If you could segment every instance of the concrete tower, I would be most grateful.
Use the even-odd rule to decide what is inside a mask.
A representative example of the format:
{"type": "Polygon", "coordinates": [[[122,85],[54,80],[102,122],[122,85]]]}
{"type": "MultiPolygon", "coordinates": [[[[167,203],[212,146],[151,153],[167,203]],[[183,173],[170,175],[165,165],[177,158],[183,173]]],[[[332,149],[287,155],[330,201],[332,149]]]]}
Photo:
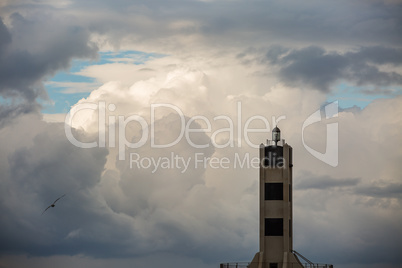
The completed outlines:
{"type": "Polygon", "coordinates": [[[260,180],[259,178],[260,192],[260,250],[255,256],[249,266],[251,268],[300,268],[304,267],[293,253],[293,241],[292,226],[293,222],[292,203],[292,147],[280,140],[280,132],[279,128],[275,127],[272,132],[272,141],[268,140],[266,145],[260,144],[260,180]]]}

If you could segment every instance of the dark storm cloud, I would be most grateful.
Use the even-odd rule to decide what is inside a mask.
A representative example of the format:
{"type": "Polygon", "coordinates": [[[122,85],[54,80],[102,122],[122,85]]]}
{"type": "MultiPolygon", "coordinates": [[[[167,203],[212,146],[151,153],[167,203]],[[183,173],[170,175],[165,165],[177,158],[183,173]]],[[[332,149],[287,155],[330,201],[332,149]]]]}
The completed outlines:
{"type": "Polygon", "coordinates": [[[388,64],[399,67],[402,63],[402,49],[379,47],[362,47],[357,50],[344,53],[334,52],[329,52],[320,47],[312,46],[300,49],[289,49],[279,46],[272,46],[261,59],[257,60],[261,62],[267,61],[270,64],[279,67],[279,77],[286,85],[301,87],[308,87],[323,91],[327,93],[336,82],[347,81],[359,86],[370,85],[381,87],[393,85],[402,85],[402,75],[392,71],[381,71],[377,65],[388,64]]]}
{"type": "MultiPolygon", "coordinates": [[[[2,148],[5,148],[0,155],[1,159],[8,159],[7,163],[1,163],[2,175],[0,179],[0,210],[8,217],[1,217],[0,222],[1,227],[0,234],[0,254],[26,252],[36,255],[47,255],[56,254],[62,251],[71,254],[76,254],[82,251],[82,247],[87,247],[88,252],[96,249],[104,254],[107,250],[93,232],[97,231],[102,233],[106,226],[121,226],[109,217],[94,193],[94,188],[99,182],[106,160],[107,150],[96,148],[89,150],[85,150],[75,147],[66,140],[63,126],[58,124],[44,125],[37,119],[29,119],[43,129],[35,136],[33,145],[20,147],[14,152],[9,152],[2,132],[2,148]],[[42,215],[44,209],[62,194],[67,194],[64,198],[58,201],[55,207],[48,210],[42,215]],[[79,239],[73,239],[74,235],[79,236],[80,232],[76,230],[88,231],[79,239]]],[[[14,133],[21,123],[17,118],[14,123],[4,127],[3,131],[14,133]]]]}
{"type": "Polygon", "coordinates": [[[372,185],[366,186],[361,186],[357,188],[356,188],[355,192],[356,194],[361,195],[379,198],[398,198],[402,200],[402,184],[398,183],[391,183],[383,186],[376,186],[372,185]]]}
{"type": "Polygon", "coordinates": [[[36,101],[38,97],[46,98],[46,94],[43,87],[42,80],[47,77],[54,74],[58,70],[68,67],[71,59],[75,57],[95,57],[97,51],[96,47],[88,43],[89,33],[81,27],[64,25],[57,21],[49,17],[49,21],[43,21],[42,18],[26,18],[16,12],[10,16],[11,25],[8,29],[0,17],[0,95],[4,100],[1,105],[0,110],[0,124],[5,120],[21,113],[28,113],[38,109],[39,106],[36,101]]]}
{"type": "Polygon", "coordinates": [[[9,43],[11,43],[11,35],[8,31],[7,27],[4,24],[2,20],[0,20],[0,53],[3,53],[4,50],[9,43]]]}
{"type": "Polygon", "coordinates": [[[329,176],[316,177],[312,177],[308,176],[310,177],[305,177],[298,180],[297,184],[295,185],[295,189],[305,190],[310,189],[315,189],[324,190],[337,187],[348,187],[355,186],[362,180],[359,178],[333,178],[329,176]]]}
{"type": "Polygon", "coordinates": [[[318,177],[308,173],[299,178],[295,184],[295,190],[304,190],[315,189],[322,190],[341,189],[348,188],[355,194],[361,196],[366,196],[376,198],[396,198],[402,200],[402,184],[398,183],[383,183],[380,187],[374,183],[365,183],[362,179],[358,178],[334,178],[330,176],[320,176],[318,177]]]}
{"type": "Polygon", "coordinates": [[[169,52],[185,51],[189,53],[197,53],[197,49],[234,47],[263,46],[275,43],[300,46],[314,44],[318,46],[345,46],[378,45],[390,47],[400,46],[402,39],[402,20],[400,15],[402,11],[402,5],[397,3],[385,3],[381,1],[342,1],[330,2],[312,1],[300,3],[296,1],[282,1],[278,2],[266,1],[164,1],[160,0],[152,1],[70,1],[64,9],[45,8],[46,4],[34,5],[31,1],[13,5],[14,9],[38,10],[38,14],[42,14],[44,9],[48,13],[56,13],[61,14],[65,11],[79,15],[73,18],[78,24],[95,33],[102,34],[107,43],[111,44],[117,48],[128,41],[149,49],[159,49],[162,53],[169,52]],[[190,42],[195,39],[195,43],[190,42]]]}
{"type": "Polygon", "coordinates": [[[12,119],[21,114],[26,114],[36,110],[39,109],[39,104],[35,102],[30,102],[24,101],[16,105],[14,105],[0,104],[0,128],[5,124],[11,121],[12,119]]]}
{"type": "MultiPolygon", "coordinates": [[[[401,38],[400,33],[402,29],[400,12],[402,5],[387,5],[378,1],[376,3],[343,1],[334,3],[316,1],[306,2],[284,1],[278,2],[256,1],[246,2],[236,2],[228,7],[217,1],[211,4],[211,10],[217,10],[213,14],[232,22],[230,29],[245,30],[241,34],[247,37],[247,33],[259,33],[265,36],[270,43],[272,39],[278,39],[284,42],[307,44],[347,44],[378,44],[399,45],[401,38]],[[228,12],[224,12],[222,8],[227,8],[228,12]]],[[[214,28],[214,24],[219,24],[219,20],[210,20],[207,25],[211,24],[210,28],[214,28]]],[[[255,36],[251,43],[257,42],[262,36],[255,36]]],[[[230,34],[226,26],[224,34],[230,34]]]]}

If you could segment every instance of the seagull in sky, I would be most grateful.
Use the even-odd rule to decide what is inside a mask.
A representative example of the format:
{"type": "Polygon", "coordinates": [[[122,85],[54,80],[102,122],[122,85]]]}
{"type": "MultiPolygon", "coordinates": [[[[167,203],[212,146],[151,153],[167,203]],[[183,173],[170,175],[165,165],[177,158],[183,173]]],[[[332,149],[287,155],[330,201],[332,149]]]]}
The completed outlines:
{"type": "Polygon", "coordinates": [[[55,204],[57,201],[65,196],[65,194],[62,195],[62,196],[58,198],[49,206],[43,211],[41,215],[44,215],[42,214],[46,212],[45,211],[52,207],[55,207],[55,204]]]}

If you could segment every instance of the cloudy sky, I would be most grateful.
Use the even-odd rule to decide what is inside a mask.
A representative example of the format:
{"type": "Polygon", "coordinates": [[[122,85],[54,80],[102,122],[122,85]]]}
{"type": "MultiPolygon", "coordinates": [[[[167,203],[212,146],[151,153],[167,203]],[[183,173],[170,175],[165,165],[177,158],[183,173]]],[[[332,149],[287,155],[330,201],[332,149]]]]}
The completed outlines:
{"type": "Polygon", "coordinates": [[[277,123],[286,142],[294,149],[294,248],[314,262],[332,264],[342,268],[379,267],[402,267],[402,2],[398,0],[328,1],[152,0],[148,1],[2,0],[0,4],[0,211],[0,267],[179,267],[214,268],[222,262],[250,261],[258,250],[258,170],[253,161],[258,155],[258,145],[270,138],[272,129],[277,123]],[[42,213],[54,200],[64,194],[55,206],[42,213]],[[337,111],[326,109],[331,102],[337,111]]]}

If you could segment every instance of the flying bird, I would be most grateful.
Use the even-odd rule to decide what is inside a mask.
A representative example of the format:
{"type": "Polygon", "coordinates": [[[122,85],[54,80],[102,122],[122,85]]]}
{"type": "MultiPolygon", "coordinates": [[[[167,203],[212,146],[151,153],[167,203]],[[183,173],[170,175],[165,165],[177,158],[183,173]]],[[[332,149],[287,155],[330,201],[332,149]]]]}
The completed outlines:
{"type": "Polygon", "coordinates": [[[43,211],[41,215],[43,215],[43,213],[47,212],[45,211],[52,207],[55,207],[55,204],[57,201],[65,196],[65,194],[62,195],[62,196],[58,198],[49,206],[43,211]]]}

